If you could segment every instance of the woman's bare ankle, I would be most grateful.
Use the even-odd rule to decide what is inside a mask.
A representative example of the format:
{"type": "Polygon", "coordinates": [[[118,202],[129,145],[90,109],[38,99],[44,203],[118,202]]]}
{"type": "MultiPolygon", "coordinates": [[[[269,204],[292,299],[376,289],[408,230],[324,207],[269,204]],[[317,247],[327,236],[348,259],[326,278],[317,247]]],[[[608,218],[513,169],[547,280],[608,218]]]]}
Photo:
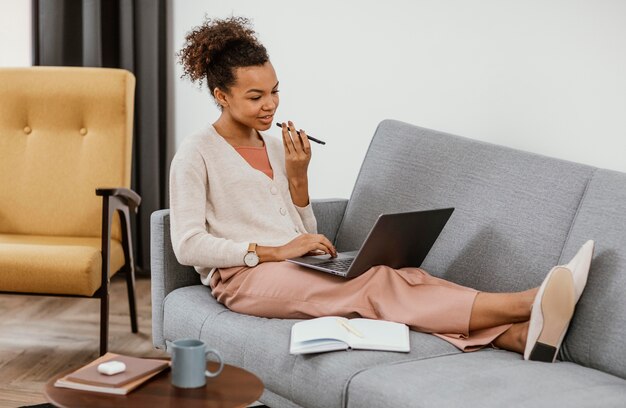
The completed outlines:
{"type": "Polygon", "coordinates": [[[524,322],[529,320],[532,307],[537,293],[539,288],[530,289],[519,293],[519,313],[518,317],[521,319],[520,322],[524,322]]]}
{"type": "Polygon", "coordinates": [[[522,350],[521,353],[523,354],[527,342],[529,325],[529,321],[522,323],[519,326],[520,331],[519,334],[519,339],[522,350]]]}
{"type": "Polygon", "coordinates": [[[527,339],[528,329],[528,321],[523,323],[515,323],[504,333],[494,340],[493,344],[499,348],[523,354],[524,352],[527,339]]]}

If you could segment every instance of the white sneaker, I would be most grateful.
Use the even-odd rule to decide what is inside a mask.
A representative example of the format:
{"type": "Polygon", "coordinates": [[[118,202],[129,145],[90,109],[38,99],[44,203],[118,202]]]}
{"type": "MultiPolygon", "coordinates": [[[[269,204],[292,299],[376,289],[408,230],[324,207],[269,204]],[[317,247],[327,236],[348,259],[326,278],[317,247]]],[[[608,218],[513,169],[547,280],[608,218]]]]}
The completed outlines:
{"type": "Polygon", "coordinates": [[[550,362],[554,362],[570,323],[577,302],[582,294],[586,283],[594,248],[594,242],[590,240],[585,243],[570,262],[566,265],[555,266],[547,275],[538,291],[533,304],[530,319],[527,340],[523,359],[550,362]]]}

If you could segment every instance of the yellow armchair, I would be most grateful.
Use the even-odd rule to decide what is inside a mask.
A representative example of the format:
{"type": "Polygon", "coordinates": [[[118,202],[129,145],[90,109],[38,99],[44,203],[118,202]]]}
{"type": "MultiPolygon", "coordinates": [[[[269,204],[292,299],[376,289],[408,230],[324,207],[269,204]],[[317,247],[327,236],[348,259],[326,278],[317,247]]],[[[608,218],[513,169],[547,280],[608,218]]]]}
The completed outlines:
{"type": "Polygon", "coordinates": [[[64,67],[0,68],[0,294],[18,294],[96,298],[100,300],[100,354],[104,354],[108,347],[109,280],[118,270],[126,273],[132,332],[138,332],[134,290],[134,267],[130,229],[130,211],[136,211],[142,199],[130,189],[135,78],[129,71],[115,69],[64,67]]]}

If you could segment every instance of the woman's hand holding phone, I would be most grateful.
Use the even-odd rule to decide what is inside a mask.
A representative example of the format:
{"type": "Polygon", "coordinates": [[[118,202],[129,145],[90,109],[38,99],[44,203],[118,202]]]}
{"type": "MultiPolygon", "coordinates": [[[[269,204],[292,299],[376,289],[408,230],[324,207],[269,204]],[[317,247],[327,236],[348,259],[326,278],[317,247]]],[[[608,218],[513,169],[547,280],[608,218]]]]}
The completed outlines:
{"type": "Polygon", "coordinates": [[[309,204],[308,183],[308,166],[311,159],[311,146],[306,134],[303,130],[297,131],[293,123],[289,120],[288,125],[282,122],[282,135],[285,152],[285,160],[286,172],[289,184],[290,192],[293,202],[296,206],[305,207],[309,204]]]}

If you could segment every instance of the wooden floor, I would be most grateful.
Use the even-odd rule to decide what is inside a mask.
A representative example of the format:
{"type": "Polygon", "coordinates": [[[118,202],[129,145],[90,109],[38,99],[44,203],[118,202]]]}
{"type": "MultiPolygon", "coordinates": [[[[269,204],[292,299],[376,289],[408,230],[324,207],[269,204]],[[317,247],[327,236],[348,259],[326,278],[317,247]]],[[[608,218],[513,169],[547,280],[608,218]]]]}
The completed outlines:
{"type": "MultiPolygon", "coordinates": [[[[99,339],[99,301],[94,299],[4,295],[0,295],[0,407],[15,407],[46,402],[42,392],[44,384],[55,374],[84,364],[98,357],[99,339]]],[[[142,357],[166,356],[165,352],[153,349],[151,341],[151,322],[150,281],[146,278],[137,278],[136,285],[139,333],[131,333],[125,280],[122,276],[112,278],[110,309],[109,351],[142,357]]]]}

